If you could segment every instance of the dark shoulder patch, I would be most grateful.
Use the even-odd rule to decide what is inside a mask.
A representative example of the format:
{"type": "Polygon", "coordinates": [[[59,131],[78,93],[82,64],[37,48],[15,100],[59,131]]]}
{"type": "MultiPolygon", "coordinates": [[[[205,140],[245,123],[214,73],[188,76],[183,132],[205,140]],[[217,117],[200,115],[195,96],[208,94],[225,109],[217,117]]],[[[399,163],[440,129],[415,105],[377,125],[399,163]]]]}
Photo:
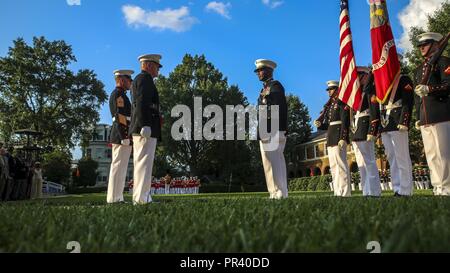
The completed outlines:
{"type": "Polygon", "coordinates": [[[283,86],[279,81],[275,80],[271,82],[271,86],[272,88],[271,92],[282,92],[284,91],[284,87],[283,86]]]}

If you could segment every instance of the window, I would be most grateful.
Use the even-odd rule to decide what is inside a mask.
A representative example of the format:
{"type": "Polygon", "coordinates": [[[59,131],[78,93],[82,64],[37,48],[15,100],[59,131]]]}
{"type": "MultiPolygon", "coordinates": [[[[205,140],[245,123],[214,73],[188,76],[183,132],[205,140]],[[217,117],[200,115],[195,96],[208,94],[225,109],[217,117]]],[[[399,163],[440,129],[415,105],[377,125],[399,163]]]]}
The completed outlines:
{"type": "Polygon", "coordinates": [[[314,146],[308,146],[306,149],[307,160],[308,159],[314,159],[315,157],[315,155],[314,146]]]}
{"type": "Polygon", "coordinates": [[[100,159],[101,158],[102,158],[103,149],[99,148],[96,148],[95,154],[96,152],[95,157],[100,159]]]}
{"type": "Polygon", "coordinates": [[[325,156],[325,152],[323,148],[324,146],[321,144],[317,144],[316,146],[315,144],[315,149],[316,157],[323,157],[325,156]]]}
{"type": "Polygon", "coordinates": [[[298,159],[302,161],[305,160],[306,160],[306,158],[305,147],[301,147],[299,150],[298,159]]]}

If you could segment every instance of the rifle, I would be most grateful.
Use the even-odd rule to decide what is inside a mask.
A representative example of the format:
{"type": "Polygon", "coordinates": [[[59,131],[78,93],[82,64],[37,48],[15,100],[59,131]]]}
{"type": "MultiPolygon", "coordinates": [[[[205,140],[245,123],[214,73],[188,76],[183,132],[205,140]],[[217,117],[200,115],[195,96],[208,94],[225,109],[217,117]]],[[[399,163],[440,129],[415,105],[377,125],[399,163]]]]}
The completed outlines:
{"type": "MultiPolygon", "coordinates": [[[[335,95],[332,95],[324,106],[324,108],[320,113],[319,117],[316,120],[323,124],[324,122],[325,117],[328,115],[329,109],[330,108],[333,101],[335,97],[335,95]]],[[[336,91],[335,94],[337,93],[336,91]]]]}
{"type": "Polygon", "coordinates": [[[437,49],[433,55],[425,64],[425,69],[424,74],[421,81],[420,82],[421,85],[428,85],[431,78],[431,75],[434,69],[439,58],[440,58],[448,44],[448,42],[450,38],[450,31],[438,44],[438,45],[437,49]]]}

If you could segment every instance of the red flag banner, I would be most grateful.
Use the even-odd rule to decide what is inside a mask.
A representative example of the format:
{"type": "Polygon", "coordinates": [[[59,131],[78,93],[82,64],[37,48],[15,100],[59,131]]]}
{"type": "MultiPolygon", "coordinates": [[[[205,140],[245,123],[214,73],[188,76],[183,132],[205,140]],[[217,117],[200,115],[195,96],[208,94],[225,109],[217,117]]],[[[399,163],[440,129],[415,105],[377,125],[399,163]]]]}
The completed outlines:
{"type": "Polygon", "coordinates": [[[341,0],[340,27],[340,70],[341,74],[340,79],[339,93],[338,98],[356,111],[358,111],[361,105],[362,95],[361,85],[358,77],[354,52],[353,48],[352,37],[350,26],[349,10],[348,5],[348,0],[341,0]]]}
{"type": "Polygon", "coordinates": [[[386,0],[370,0],[371,37],[372,47],[373,72],[376,86],[376,94],[377,100],[381,103],[385,103],[388,98],[390,93],[394,87],[400,76],[400,64],[391,27],[389,21],[386,0]]]}

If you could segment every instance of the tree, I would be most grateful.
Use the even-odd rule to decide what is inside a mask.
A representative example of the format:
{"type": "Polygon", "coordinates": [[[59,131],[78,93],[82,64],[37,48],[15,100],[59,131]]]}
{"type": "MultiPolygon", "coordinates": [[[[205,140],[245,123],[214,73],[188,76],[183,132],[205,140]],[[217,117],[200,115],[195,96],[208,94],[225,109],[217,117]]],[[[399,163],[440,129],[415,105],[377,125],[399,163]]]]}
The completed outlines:
{"type": "Polygon", "coordinates": [[[98,166],[98,162],[95,161],[89,158],[84,158],[79,160],[77,173],[78,174],[73,177],[74,186],[80,187],[95,186],[97,180],[98,172],[97,173],[98,166]]]}
{"type": "Polygon", "coordinates": [[[30,128],[39,131],[44,134],[40,145],[64,148],[72,148],[77,141],[89,139],[90,127],[99,120],[99,108],[105,102],[107,98],[103,83],[98,80],[96,74],[91,70],[84,69],[74,73],[68,68],[76,60],[71,47],[63,41],[48,41],[43,37],[34,37],[32,46],[28,45],[24,40],[20,38],[14,41],[14,46],[10,48],[6,57],[0,58],[0,137],[9,140],[16,129],[30,128]]]}
{"type": "Polygon", "coordinates": [[[43,163],[42,167],[43,167],[44,176],[48,181],[55,182],[61,184],[67,184],[70,178],[71,164],[71,154],[64,151],[57,150],[43,155],[43,163]]]}
{"type": "MultiPolygon", "coordinates": [[[[237,168],[241,169],[248,153],[248,148],[244,141],[223,141],[215,140],[209,141],[204,138],[195,141],[193,129],[191,133],[191,140],[185,140],[177,141],[172,138],[171,131],[173,123],[180,118],[171,118],[171,109],[177,105],[186,105],[191,111],[191,122],[195,124],[194,113],[194,97],[202,97],[203,106],[215,104],[219,106],[225,114],[225,105],[248,105],[246,99],[237,86],[228,86],[227,78],[210,63],[206,60],[205,56],[197,56],[185,55],[181,64],[177,66],[168,78],[160,76],[156,83],[160,94],[161,110],[164,116],[163,135],[164,157],[168,159],[174,168],[183,169],[193,175],[209,174],[215,173],[222,177],[229,177],[231,173],[236,177],[237,168]]],[[[202,118],[202,128],[207,122],[208,118],[202,118]]]]}
{"type": "MultiPolygon", "coordinates": [[[[423,59],[417,46],[418,42],[418,35],[426,31],[423,29],[415,27],[410,29],[409,36],[413,46],[413,50],[406,52],[405,56],[409,62],[402,64],[405,69],[403,72],[408,73],[414,80],[414,74],[417,68],[423,63],[423,59]]],[[[436,32],[446,35],[450,29],[450,2],[446,1],[442,5],[434,14],[428,17],[427,29],[432,32],[436,32]]],[[[411,159],[415,163],[426,162],[424,153],[422,137],[420,131],[412,127],[409,134],[411,159]]],[[[413,127],[417,119],[415,113],[418,109],[414,109],[411,123],[413,127]]],[[[450,47],[447,47],[443,55],[450,56],[450,47]]]]}
{"type": "Polygon", "coordinates": [[[312,129],[310,123],[311,120],[307,106],[302,103],[299,97],[292,94],[288,94],[286,98],[288,107],[288,137],[285,150],[288,151],[293,151],[297,145],[303,143],[309,139],[312,129]]]}

